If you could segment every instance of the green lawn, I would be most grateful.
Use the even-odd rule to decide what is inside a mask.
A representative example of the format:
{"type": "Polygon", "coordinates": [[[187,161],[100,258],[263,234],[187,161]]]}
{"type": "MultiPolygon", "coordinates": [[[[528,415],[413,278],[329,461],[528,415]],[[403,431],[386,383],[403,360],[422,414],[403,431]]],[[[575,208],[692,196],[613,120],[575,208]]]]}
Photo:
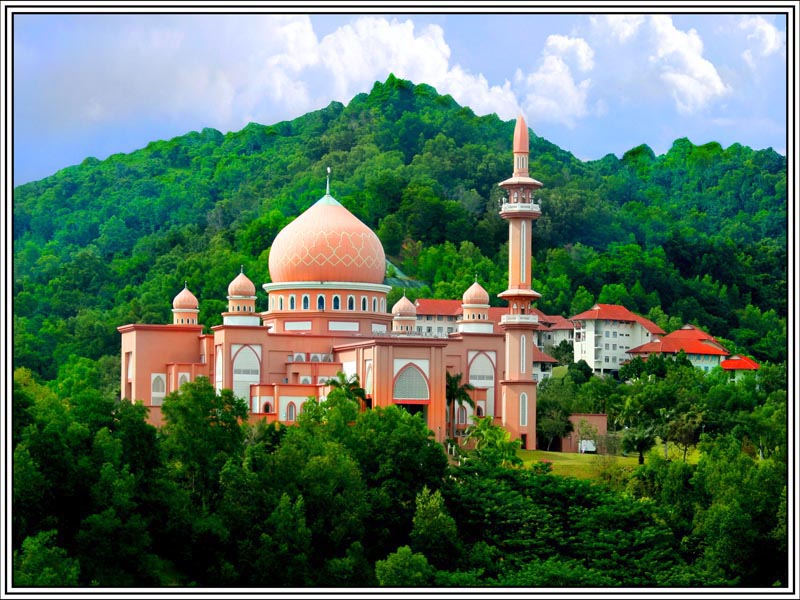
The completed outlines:
{"type": "Polygon", "coordinates": [[[637,456],[612,456],[608,455],[552,452],[537,450],[520,450],[518,454],[523,460],[527,468],[532,462],[547,461],[552,464],[552,471],[554,475],[569,476],[584,479],[597,479],[602,470],[608,468],[609,464],[613,464],[623,467],[635,468],[638,464],[637,456]]]}
{"type": "MultiPolygon", "coordinates": [[[[552,465],[553,474],[564,476],[570,476],[583,479],[598,479],[601,473],[611,467],[628,469],[632,470],[638,466],[638,455],[632,454],[627,456],[598,454],[587,454],[556,452],[550,452],[539,450],[521,450],[517,453],[523,460],[525,467],[529,467],[533,462],[542,461],[549,461],[552,465]]],[[[668,456],[670,460],[679,461],[683,459],[682,453],[670,443],[668,450],[668,456]]],[[[694,447],[687,456],[687,462],[696,463],[699,458],[699,453],[694,447]]],[[[650,451],[663,457],[663,447],[660,443],[650,451]]]]}

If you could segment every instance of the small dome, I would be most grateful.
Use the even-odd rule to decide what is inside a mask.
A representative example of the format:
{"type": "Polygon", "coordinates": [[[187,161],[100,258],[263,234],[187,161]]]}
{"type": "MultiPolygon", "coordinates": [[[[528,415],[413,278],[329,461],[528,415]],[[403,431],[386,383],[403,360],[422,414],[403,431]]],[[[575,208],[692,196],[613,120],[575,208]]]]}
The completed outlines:
{"type": "Polygon", "coordinates": [[[392,314],[397,317],[416,317],[416,306],[404,295],[401,299],[396,302],[391,311],[392,314]]]}
{"type": "Polygon", "coordinates": [[[462,304],[467,305],[489,305],[489,296],[485,289],[476,281],[476,282],[472,284],[462,296],[462,304]]]}
{"type": "Polygon", "coordinates": [[[381,242],[374,232],[331,196],[328,193],[283,229],[276,237],[270,250],[269,269],[272,281],[278,283],[309,281],[322,282],[354,282],[374,284],[383,284],[386,268],[385,255],[381,242]]]}
{"type": "Polygon", "coordinates": [[[255,286],[253,283],[242,271],[228,286],[228,296],[254,296],[256,292],[255,286]]]}
{"type": "Polygon", "coordinates": [[[187,286],[173,299],[173,309],[198,309],[199,304],[197,299],[192,292],[188,290],[187,286]]]}

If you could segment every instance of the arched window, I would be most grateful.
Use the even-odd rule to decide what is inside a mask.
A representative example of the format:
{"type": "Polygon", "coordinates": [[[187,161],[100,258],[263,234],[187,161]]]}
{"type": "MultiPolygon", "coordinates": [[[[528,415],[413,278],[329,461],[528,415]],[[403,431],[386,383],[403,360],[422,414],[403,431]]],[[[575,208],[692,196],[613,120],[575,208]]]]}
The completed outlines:
{"type": "Polygon", "coordinates": [[[332,309],[337,311],[340,310],[340,298],[338,295],[334,295],[332,301],[332,309]]]}
{"type": "Polygon", "coordinates": [[[467,423],[467,412],[466,407],[462,406],[458,408],[457,417],[457,424],[461,425],[467,423]]]}
{"type": "Polygon", "coordinates": [[[523,335],[520,340],[520,373],[526,373],[526,337],[523,335]]]}
{"type": "Polygon", "coordinates": [[[310,300],[308,295],[303,295],[302,300],[302,309],[305,310],[309,310],[310,304],[310,300]]]}
{"type": "Polygon", "coordinates": [[[317,310],[324,311],[325,309],[325,296],[321,294],[319,294],[317,300],[317,310]]]}
{"type": "Polygon", "coordinates": [[[284,308],[284,297],[280,295],[278,303],[279,305],[279,310],[281,310],[281,312],[284,308]]]}
{"type": "Polygon", "coordinates": [[[381,312],[386,312],[386,300],[385,298],[381,298],[380,304],[381,310],[381,312]]]}
{"type": "Polygon", "coordinates": [[[296,419],[296,408],[294,403],[290,402],[287,407],[287,421],[290,422],[294,422],[296,419]]]}
{"type": "Polygon", "coordinates": [[[296,309],[296,299],[295,295],[290,295],[289,298],[289,309],[293,311],[296,309]]]}
{"type": "Polygon", "coordinates": [[[165,374],[153,374],[151,377],[151,404],[157,406],[161,405],[166,392],[166,378],[165,374]]]}
{"type": "Polygon", "coordinates": [[[152,383],[152,392],[155,394],[164,394],[166,389],[165,383],[162,375],[158,375],[153,378],[152,383]]]}
{"type": "Polygon", "coordinates": [[[519,408],[520,412],[519,419],[519,423],[521,427],[527,426],[528,414],[528,400],[527,393],[523,392],[520,396],[520,403],[519,408]]]}
{"type": "Polygon", "coordinates": [[[484,411],[482,406],[481,405],[477,405],[475,410],[477,418],[478,417],[483,417],[484,415],[484,411]]]}
{"type": "Polygon", "coordinates": [[[361,311],[363,312],[367,312],[368,302],[366,297],[362,295],[361,300],[361,311]]]}
{"type": "Polygon", "coordinates": [[[270,402],[265,402],[263,405],[262,412],[265,413],[272,413],[272,406],[270,402]]]}
{"type": "Polygon", "coordinates": [[[393,395],[395,399],[406,399],[425,400],[429,399],[429,391],[427,383],[424,376],[416,367],[409,365],[402,370],[398,375],[395,381],[393,395]]]}
{"type": "Polygon", "coordinates": [[[377,312],[377,299],[378,298],[374,297],[372,299],[372,312],[377,312]]]}
{"type": "Polygon", "coordinates": [[[355,309],[355,297],[351,295],[349,297],[348,295],[347,306],[347,310],[350,311],[354,311],[355,309]]]}

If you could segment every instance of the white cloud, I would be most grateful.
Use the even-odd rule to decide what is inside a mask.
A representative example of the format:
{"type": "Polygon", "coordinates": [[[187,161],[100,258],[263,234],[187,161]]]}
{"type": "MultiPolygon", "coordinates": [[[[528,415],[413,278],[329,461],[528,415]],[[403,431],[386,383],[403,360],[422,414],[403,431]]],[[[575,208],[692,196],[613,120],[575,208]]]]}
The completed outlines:
{"type": "Polygon", "coordinates": [[[529,118],[538,122],[557,122],[573,129],[577,119],[586,116],[589,112],[587,105],[587,97],[592,82],[588,77],[577,83],[568,60],[578,71],[587,72],[594,68],[594,52],[587,42],[581,38],[572,38],[560,35],[550,35],[546,40],[540,65],[535,72],[524,74],[518,69],[514,79],[524,96],[523,104],[529,118]]]}
{"type": "Polygon", "coordinates": [[[641,26],[645,21],[644,17],[640,15],[603,15],[590,17],[590,21],[595,28],[605,31],[618,42],[623,43],[635,36],[641,26]]]}
{"type": "Polygon", "coordinates": [[[689,114],[702,109],[714,99],[728,93],[730,89],[722,80],[714,65],[703,56],[703,41],[694,29],[685,32],[678,29],[673,25],[671,17],[663,15],[656,15],[649,18],[655,47],[650,60],[657,70],[660,78],[667,86],[675,102],[679,112],[689,114]]]}
{"type": "Polygon", "coordinates": [[[551,35],[546,39],[544,51],[545,55],[554,55],[563,58],[571,56],[576,60],[578,68],[582,71],[588,71],[594,68],[594,52],[587,42],[581,38],[572,38],[561,35],[551,35]]]}
{"type": "Polygon", "coordinates": [[[756,67],[754,52],[759,57],[764,58],[772,55],[781,50],[785,50],[785,33],[778,31],[778,29],[761,16],[748,16],[742,18],[739,22],[738,26],[740,30],[747,32],[747,39],[749,47],[742,52],[742,56],[747,63],[752,68],[756,67]]]}
{"type": "Polygon", "coordinates": [[[357,93],[369,89],[374,81],[385,79],[390,72],[400,78],[419,83],[424,82],[436,88],[439,93],[449,94],[460,104],[469,106],[478,114],[496,113],[504,119],[513,118],[518,111],[518,104],[508,81],[498,86],[491,86],[482,74],[474,75],[467,72],[459,65],[450,65],[450,50],[441,27],[432,24],[416,32],[413,21],[398,22],[376,17],[362,17],[326,36],[320,42],[320,55],[326,71],[332,79],[337,98],[344,102],[357,93]]]}

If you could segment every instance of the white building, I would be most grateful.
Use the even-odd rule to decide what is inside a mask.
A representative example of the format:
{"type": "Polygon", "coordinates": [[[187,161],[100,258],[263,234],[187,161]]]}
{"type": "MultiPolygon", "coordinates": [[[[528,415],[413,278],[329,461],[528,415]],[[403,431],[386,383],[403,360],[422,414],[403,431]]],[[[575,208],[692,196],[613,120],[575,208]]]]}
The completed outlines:
{"type": "Polygon", "coordinates": [[[574,326],[574,362],[584,360],[596,374],[608,374],[619,371],[620,366],[630,358],[628,351],[639,346],[649,343],[657,336],[661,336],[666,333],[653,322],[632,312],[622,305],[595,304],[592,308],[570,318],[574,326]]]}

